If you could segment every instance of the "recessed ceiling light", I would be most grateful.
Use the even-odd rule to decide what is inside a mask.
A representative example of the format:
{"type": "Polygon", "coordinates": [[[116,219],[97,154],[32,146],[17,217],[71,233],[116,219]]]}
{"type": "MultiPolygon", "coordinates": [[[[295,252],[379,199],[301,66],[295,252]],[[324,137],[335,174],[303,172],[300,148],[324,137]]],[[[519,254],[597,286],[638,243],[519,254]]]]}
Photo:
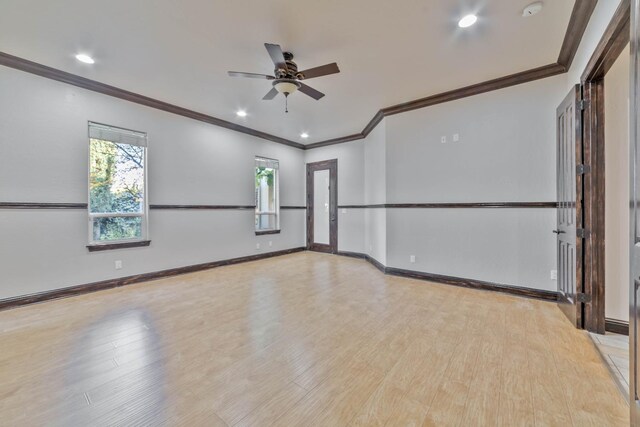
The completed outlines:
{"type": "Polygon", "coordinates": [[[74,57],[79,61],[88,64],[93,64],[96,62],[95,61],[91,56],[84,54],[78,54],[74,57]]]}
{"type": "Polygon", "coordinates": [[[245,117],[247,116],[247,112],[244,110],[238,110],[236,113],[237,116],[240,117],[245,117]]]}
{"type": "Polygon", "coordinates": [[[309,136],[309,134],[305,132],[304,132],[300,134],[300,137],[304,139],[308,138],[309,136]]]}
{"type": "Polygon", "coordinates": [[[462,28],[466,28],[471,26],[475,24],[477,20],[477,16],[472,14],[464,16],[458,23],[458,26],[462,28]]]}

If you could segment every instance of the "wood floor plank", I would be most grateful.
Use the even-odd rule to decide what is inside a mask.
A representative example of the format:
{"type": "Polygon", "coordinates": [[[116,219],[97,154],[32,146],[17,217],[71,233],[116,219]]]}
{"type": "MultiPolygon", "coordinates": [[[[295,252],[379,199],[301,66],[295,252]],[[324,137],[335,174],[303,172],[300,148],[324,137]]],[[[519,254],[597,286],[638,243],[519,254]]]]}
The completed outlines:
{"type": "Polygon", "coordinates": [[[515,426],[620,426],[629,425],[628,408],[590,339],[570,325],[555,304],[385,275],[363,260],[308,252],[204,271],[0,312],[0,425],[32,425],[301,426],[515,426]]]}
{"type": "Polygon", "coordinates": [[[381,374],[364,364],[351,360],[335,370],[334,375],[328,376],[291,409],[275,422],[275,426],[334,426],[347,425],[355,417],[362,406],[379,385],[383,378],[381,374]]]}
{"type": "Polygon", "coordinates": [[[298,404],[300,400],[308,394],[308,391],[290,381],[289,384],[239,421],[232,426],[235,427],[248,427],[262,425],[272,425],[283,414],[290,410],[298,404]]]}
{"type": "Polygon", "coordinates": [[[377,426],[394,425],[405,425],[403,424],[397,424],[401,418],[406,417],[407,408],[409,408],[411,413],[411,417],[415,419],[419,418],[421,423],[427,410],[424,406],[412,401],[407,397],[407,393],[397,387],[386,378],[378,387],[370,397],[359,410],[358,414],[348,426],[353,427],[377,426]]]}

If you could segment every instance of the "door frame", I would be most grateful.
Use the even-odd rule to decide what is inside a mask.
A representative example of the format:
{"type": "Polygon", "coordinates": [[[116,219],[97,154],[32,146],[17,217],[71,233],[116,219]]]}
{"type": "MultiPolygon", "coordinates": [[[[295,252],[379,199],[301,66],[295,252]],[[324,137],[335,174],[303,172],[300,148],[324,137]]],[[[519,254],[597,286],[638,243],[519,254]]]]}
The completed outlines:
{"type": "Polygon", "coordinates": [[[637,178],[638,170],[639,121],[638,116],[640,112],[640,44],[640,0],[634,0],[631,12],[631,27],[630,31],[631,47],[630,89],[629,98],[630,102],[629,109],[630,116],[629,125],[629,153],[630,161],[629,180],[630,186],[629,215],[629,258],[630,264],[629,275],[629,363],[630,369],[629,390],[630,423],[632,427],[640,425],[640,400],[638,394],[638,322],[639,318],[638,307],[638,270],[639,266],[637,257],[638,253],[638,182],[637,178]]]}
{"type": "Polygon", "coordinates": [[[338,168],[337,159],[332,159],[311,163],[307,163],[306,167],[307,215],[307,250],[330,253],[334,254],[338,252],[338,184],[338,168]],[[329,170],[330,178],[329,188],[330,194],[330,208],[329,215],[330,219],[329,226],[329,245],[314,243],[314,217],[313,213],[314,203],[314,171],[329,170]]]}
{"type": "Polygon", "coordinates": [[[583,103],[583,163],[586,167],[583,174],[583,200],[582,221],[585,232],[583,257],[582,280],[585,297],[583,327],[589,331],[603,334],[605,330],[605,158],[605,136],[604,125],[605,121],[604,100],[605,93],[604,82],[605,75],[630,41],[630,0],[622,0],[612,18],[581,76],[583,103]]]}

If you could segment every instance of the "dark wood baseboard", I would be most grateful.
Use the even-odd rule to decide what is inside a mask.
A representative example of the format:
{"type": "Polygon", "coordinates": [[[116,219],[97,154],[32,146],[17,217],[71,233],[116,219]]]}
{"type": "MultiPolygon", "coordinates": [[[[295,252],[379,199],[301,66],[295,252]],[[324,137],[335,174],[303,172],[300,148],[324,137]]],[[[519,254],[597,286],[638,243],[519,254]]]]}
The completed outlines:
{"type": "MultiPolygon", "coordinates": [[[[173,276],[230,265],[253,261],[305,251],[305,246],[290,249],[193,265],[96,282],[0,300],[0,311],[61,298],[71,297],[94,292],[173,276]]],[[[495,291],[518,296],[550,301],[557,301],[557,292],[539,290],[476,280],[387,267],[374,258],[366,254],[356,252],[340,251],[338,255],[362,259],[370,263],[380,271],[386,274],[482,290],[495,291]]],[[[626,324],[626,332],[628,336],[628,323],[607,319],[607,328],[611,332],[624,334],[626,324]]]]}
{"type": "Polygon", "coordinates": [[[386,274],[422,280],[444,284],[475,289],[499,292],[517,296],[556,302],[558,297],[557,292],[553,291],[548,291],[509,285],[464,278],[428,273],[424,272],[387,267],[375,259],[366,254],[355,252],[339,251],[338,255],[364,259],[386,274]]]}
{"type": "Polygon", "coordinates": [[[386,273],[386,267],[376,259],[367,254],[357,252],[345,251],[338,251],[337,255],[355,258],[363,259],[370,263],[379,270],[384,273],[386,273]]]}
{"type": "Polygon", "coordinates": [[[382,272],[386,274],[386,267],[376,259],[372,257],[367,254],[357,252],[345,251],[337,251],[337,255],[355,258],[362,259],[368,262],[382,272]]]}
{"type": "Polygon", "coordinates": [[[75,296],[98,291],[144,282],[219,267],[264,259],[304,251],[304,246],[290,249],[260,254],[217,261],[169,269],[155,272],[147,273],[75,286],[5,299],[0,300],[0,310],[4,310],[51,300],[75,296]]]}
{"type": "Polygon", "coordinates": [[[614,319],[606,318],[605,321],[605,331],[623,335],[629,335],[629,323],[624,321],[614,319]]]}
{"type": "Polygon", "coordinates": [[[347,251],[338,251],[337,255],[355,258],[362,259],[367,259],[367,255],[363,253],[347,251]]]}
{"type": "Polygon", "coordinates": [[[479,280],[436,274],[386,267],[386,273],[392,275],[417,279],[444,284],[475,289],[499,292],[517,296],[556,302],[557,300],[557,292],[541,290],[517,286],[488,282],[479,280]]]}

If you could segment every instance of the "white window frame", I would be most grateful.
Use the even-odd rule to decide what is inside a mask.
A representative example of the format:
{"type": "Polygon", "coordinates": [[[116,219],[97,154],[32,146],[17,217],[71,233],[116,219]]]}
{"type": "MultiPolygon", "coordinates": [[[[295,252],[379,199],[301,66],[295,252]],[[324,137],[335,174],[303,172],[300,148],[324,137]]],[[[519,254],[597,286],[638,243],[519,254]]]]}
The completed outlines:
{"type": "Polygon", "coordinates": [[[148,213],[149,209],[148,196],[148,163],[147,159],[148,155],[148,137],[147,133],[103,124],[95,122],[88,122],[88,140],[89,144],[88,157],[88,186],[87,190],[88,200],[88,223],[89,245],[93,246],[108,245],[145,241],[149,240],[148,223],[148,213]],[[143,181],[144,188],[143,211],[139,213],[91,213],[91,152],[90,148],[92,139],[90,131],[93,126],[100,127],[117,132],[134,134],[138,136],[143,135],[146,142],[146,146],[144,146],[144,154],[143,181]],[[141,217],[141,236],[137,238],[110,240],[94,240],[93,227],[93,221],[97,218],[104,218],[107,217],[111,218],[124,217],[141,217]]]}
{"type": "MultiPolygon", "coordinates": [[[[271,211],[264,211],[260,210],[257,201],[257,196],[255,201],[256,205],[255,210],[255,215],[256,219],[260,215],[275,216],[275,228],[265,229],[260,229],[256,226],[254,226],[256,233],[275,231],[280,231],[280,216],[279,187],[279,178],[280,173],[279,166],[279,160],[269,158],[262,156],[256,156],[255,158],[253,171],[254,175],[254,183],[256,174],[257,162],[260,160],[264,160],[268,162],[275,162],[278,166],[274,168],[274,202],[275,210],[271,211]]],[[[257,195],[256,188],[254,188],[254,193],[257,195]]]]}

